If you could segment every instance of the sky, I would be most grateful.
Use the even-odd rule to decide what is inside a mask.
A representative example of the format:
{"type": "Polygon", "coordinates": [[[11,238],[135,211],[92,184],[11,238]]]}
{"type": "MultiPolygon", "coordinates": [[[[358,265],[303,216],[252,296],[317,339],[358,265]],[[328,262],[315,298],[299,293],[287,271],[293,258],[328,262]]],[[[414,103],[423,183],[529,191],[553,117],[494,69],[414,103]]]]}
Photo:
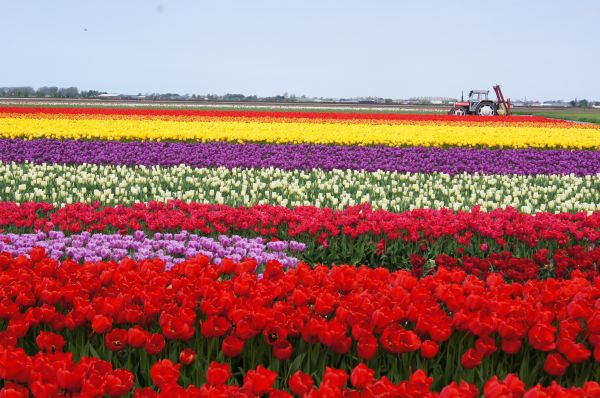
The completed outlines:
{"type": "Polygon", "coordinates": [[[512,0],[480,2],[441,0],[402,1],[398,0],[189,0],[85,0],[0,0],[0,86],[67,86],[128,94],[147,93],[214,94],[237,93],[262,96],[288,94],[340,98],[367,96],[402,98],[425,96],[460,97],[461,90],[490,89],[497,83],[501,85],[506,96],[515,99],[600,99],[600,0],[512,0]]]}

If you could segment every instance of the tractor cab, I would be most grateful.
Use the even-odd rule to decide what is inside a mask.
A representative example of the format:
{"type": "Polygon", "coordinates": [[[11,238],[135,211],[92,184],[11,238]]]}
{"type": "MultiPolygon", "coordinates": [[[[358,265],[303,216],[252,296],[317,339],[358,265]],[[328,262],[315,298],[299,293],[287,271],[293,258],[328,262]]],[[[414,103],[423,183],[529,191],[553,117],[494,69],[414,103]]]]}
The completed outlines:
{"type": "Polygon", "coordinates": [[[489,92],[489,90],[471,90],[469,93],[469,102],[472,103],[478,103],[485,100],[488,100],[489,92]]]}
{"type": "Polygon", "coordinates": [[[492,101],[489,100],[489,90],[472,90],[469,92],[468,105],[469,114],[475,114],[485,116],[492,116],[495,114],[496,108],[492,101]],[[486,104],[485,108],[479,105],[482,104],[486,104]]]}

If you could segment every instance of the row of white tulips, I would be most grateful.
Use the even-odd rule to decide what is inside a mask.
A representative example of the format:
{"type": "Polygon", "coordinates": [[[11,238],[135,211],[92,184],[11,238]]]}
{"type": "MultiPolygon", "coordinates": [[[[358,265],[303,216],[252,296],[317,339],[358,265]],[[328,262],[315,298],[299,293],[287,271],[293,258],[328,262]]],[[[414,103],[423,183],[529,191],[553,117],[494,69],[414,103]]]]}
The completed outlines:
{"type": "Polygon", "coordinates": [[[47,165],[0,163],[0,200],[21,202],[30,201],[45,201],[56,204],[99,201],[108,205],[156,200],[178,199],[203,203],[222,203],[234,206],[260,204],[276,204],[290,207],[308,205],[338,208],[369,202],[373,207],[396,211],[419,208],[447,208],[464,211],[478,204],[486,210],[511,206],[523,212],[532,213],[543,211],[554,212],[593,211],[600,210],[600,174],[584,177],[539,175],[535,176],[462,174],[454,176],[440,173],[429,174],[340,170],[286,171],[279,169],[199,169],[186,166],[167,167],[76,165],[47,165]]]}

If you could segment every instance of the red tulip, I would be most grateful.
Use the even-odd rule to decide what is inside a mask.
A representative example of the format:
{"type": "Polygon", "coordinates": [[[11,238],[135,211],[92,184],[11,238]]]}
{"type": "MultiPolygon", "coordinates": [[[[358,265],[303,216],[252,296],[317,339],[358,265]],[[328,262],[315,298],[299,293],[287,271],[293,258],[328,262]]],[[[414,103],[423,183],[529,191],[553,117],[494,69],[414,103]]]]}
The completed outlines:
{"type": "Polygon", "coordinates": [[[282,342],[277,344],[273,346],[272,347],[273,356],[279,360],[289,360],[293,352],[293,347],[290,343],[289,341],[284,341],[282,342]]]}
{"type": "Polygon", "coordinates": [[[502,340],[501,345],[502,351],[503,351],[508,354],[515,354],[520,350],[522,345],[522,341],[520,340],[502,340]]]}
{"type": "Polygon", "coordinates": [[[342,388],[346,383],[348,379],[348,374],[344,370],[338,369],[334,369],[326,366],[324,377],[323,375],[323,383],[322,383],[334,388],[342,388]]]}
{"type": "Polygon", "coordinates": [[[482,362],[483,358],[483,354],[476,350],[471,348],[466,351],[461,358],[461,365],[466,369],[471,369],[477,366],[482,362]]]}
{"type": "Polygon", "coordinates": [[[451,384],[445,387],[440,391],[439,398],[463,397],[468,398],[476,398],[478,395],[478,390],[475,385],[462,381],[459,384],[453,381],[451,384]]]}
{"type": "Polygon", "coordinates": [[[271,389],[273,384],[277,377],[276,373],[260,365],[254,370],[249,370],[244,379],[243,387],[247,389],[255,394],[260,395],[268,393],[271,389]]]}
{"type": "Polygon", "coordinates": [[[150,370],[151,376],[153,382],[158,388],[162,389],[169,385],[176,384],[179,378],[180,374],[179,370],[181,365],[179,364],[174,365],[169,359],[164,359],[157,362],[152,366],[150,370]]]}
{"type": "Polygon", "coordinates": [[[364,360],[369,360],[375,357],[378,349],[378,343],[376,338],[371,334],[366,334],[359,339],[357,345],[357,353],[360,358],[364,360]]]}
{"type": "Polygon", "coordinates": [[[35,247],[31,249],[29,253],[29,257],[35,262],[40,262],[45,256],[45,249],[41,247],[35,247]]]}
{"type": "Polygon", "coordinates": [[[107,394],[111,397],[120,397],[126,395],[130,391],[133,386],[134,382],[134,377],[132,373],[127,370],[121,369],[117,369],[110,374],[106,376],[106,380],[105,389],[107,394]]]}
{"type": "Polygon", "coordinates": [[[166,344],[164,337],[159,333],[153,333],[147,341],[146,340],[145,349],[149,355],[155,355],[161,352],[164,348],[166,344]]]}
{"type": "Polygon", "coordinates": [[[231,377],[231,373],[229,364],[223,363],[223,364],[213,361],[209,366],[206,373],[206,377],[208,385],[216,386],[220,386],[225,385],[230,378],[231,377]]]}
{"type": "Polygon", "coordinates": [[[235,336],[231,335],[226,337],[223,341],[222,346],[222,350],[224,355],[230,357],[236,357],[240,355],[243,349],[244,345],[244,341],[235,336]]]}
{"type": "Polygon", "coordinates": [[[543,351],[551,351],[556,347],[555,342],[555,338],[556,328],[550,324],[544,323],[538,323],[529,330],[528,334],[528,338],[530,343],[535,349],[543,351]]]}
{"type": "Polygon", "coordinates": [[[204,337],[219,337],[224,335],[230,330],[231,324],[226,318],[222,317],[208,317],[201,325],[201,332],[204,337]]]}
{"type": "Polygon", "coordinates": [[[149,333],[140,327],[136,326],[129,329],[128,330],[127,340],[129,345],[135,348],[141,348],[145,346],[149,337],[149,333]]]}
{"type": "Polygon", "coordinates": [[[40,350],[44,352],[51,353],[58,352],[62,351],[65,344],[65,340],[61,335],[54,333],[50,332],[40,331],[36,339],[36,342],[40,350]]]}
{"type": "Polygon", "coordinates": [[[563,356],[558,353],[550,353],[546,358],[544,365],[544,370],[549,374],[553,376],[558,377],[562,376],[566,371],[569,365],[569,363],[563,356]]]}
{"type": "Polygon", "coordinates": [[[5,382],[5,386],[0,390],[0,398],[28,398],[30,394],[29,395],[29,390],[25,387],[18,384],[13,383],[9,382],[5,382]]]}
{"type": "Polygon", "coordinates": [[[430,359],[434,358],[437,354],[439,349],[439,345],[434,341],[428,340],[426,340],[421,343],[421,356],[426,359],[430,359]]]}
{"type": "Polygon", "coordinates": [[[92,329],[93,329],[95,333],[102,334],[108,332],[112,327],[113,320],[110,318],[106,316],[102,315],[97,315],[93,318],[92,323],[92,329]]]}
{"type": "Polygon", "coordinates": [[[120,329],[114,329],[105,335],[105,339],[106,345],[108,349],[115,352],[123,350],[127,345],[128,338],[128,334],[126,330],[120,329]]]}
{"type": "Polygon", "coordinates": [[[313,380],[311,376],[300,371],[298,371],[292,375],[289,380],[289,388],[295,395],[299,396],[303,396],[309,392],[312,388],[314,384],[313,380]]]}
{"type": "Polygon", "coordinates": [[[194,362],[196,358],[196,354],[192,349],[188,348],[182,350],[179,356],[179,359],[181,363],[185,365],[189,365],[194,362]]]}
{"type": "Polygon", "coordinates": [[[368,368],[365,364],[361,363],[352,370],[350,377],[351,384],[357,389],[361,390],[371,385],[375,382],[375,376],[374,378],[375,370],[368,368]]]}

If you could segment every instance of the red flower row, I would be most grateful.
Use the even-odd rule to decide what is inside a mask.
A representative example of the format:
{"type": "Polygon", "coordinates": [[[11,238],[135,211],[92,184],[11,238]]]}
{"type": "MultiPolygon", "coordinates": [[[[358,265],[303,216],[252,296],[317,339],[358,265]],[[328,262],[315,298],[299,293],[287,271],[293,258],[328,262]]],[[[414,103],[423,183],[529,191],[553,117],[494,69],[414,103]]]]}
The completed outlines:
{"type": "MultiPolygon", "coordinates": [[[[376,379],[374,370],[361,363],[349,373],[341,369],[326,368],[321,383],[317,385],[309,374],[297,371],[287,381],[287,390],[273,388],[278,374],[260,365],[247,371],[240,386],[231,383],[232,373],[229,365],[225,363],[211,362],[205,374],[206,383],[200,386],[189,385],[186,389],[179,384],[181,364],[176,364],[166,359],[156,362],[150,369],[151,380],[158,391],[150,387],[136,388],[133,394],[133,398],[172,398],[183,397],[212,398],[243,397],[248,398],[266,396],[273,398],[291,398],[295,397],[310,398],[333,397],[364,398],[370,397],[392,398],[433,397],[448,398],[476,398],[479,392],[475,385],[465,382],[452,382],[438,393],[431,391],[433,379],[420,369],[415,372],[407,380],[394,385],[386,376],[376,379]]],[[[32,394],[37,398],[65,396],[93,398],[106,396],[121,397],[131,392],[134,382],[134,375],[126,369],[113,369],[111,364],[101,359],[84,357],[78,362],[74,361],[71,354],[60,351],[48,352],[44,343],[38,343],[41,351],[33,356],[28,356],[22,348],[0,348],[0,378],[6,381],[0,391],[0,397],[27,398],[32,394]]],[[[496,398],[511,397],[515,398],[566,397],[586,397],[595,398],[600,396],[600,385],[594,381],[586,382],[582,388],[564,388],[553,382],[550,387],[544,388],[538,384],[527,391],[525,384],[515,374],[510,374],[501,381],[496,375],[484,384],[483,393],[484,398],[496,398]]],[[[59,335],[41,332],[38,340],[46,338],[61,339],[59,335]]]]}
{"type": "Polygon", "coordinates": [[[189,110],[155,109],[107,108],[75,107],[68,108],[10,107],[0,107],[0,113],[15,114],[49,114],[72,115],[106,115],[162,117],[177,116],[226,118],[255,118],[278,119],[295,119],[338,120],[349,120],[400,121],[441,122],[445,123],[454,122],[464,123],[473,122],[490,124],[507,123],[531,123],[566,124],[565,120],[558,120],[535,116],[524,117],[520,116],[493,118],[478,116],[473,116],[468,118],[445,115],[419,114],[402,114],[330,112],[293,112],[214,110],[189,110]]]}
{"type": "MultiPolygon", "coordinates": [[[[435,268],[444,267],[451,270],[464,270],[467,274],[476,276],[485,279],[491,274],[496,273],[509,281],[522,282],[539,278],[543,279],[552,276],[560,278],[568,278],[573,271],[578,271],[590,280],[600,276],[600,247],[585,249],[581,246],[575,245],[564,249],[558,249],[552,254],[546,249],[540,249],[533,253],[530,258],[516,256],[508,251],[497,253],[493,252],[483,258],[471,255],[465,255],[454,257],[442,253],[435,257],[435,268]]],[[[413,275],[420,277],[436,270],[426,268],[432,264],[419,254],[414,253],[410,256],[409,263],[413,275]]]]}
{"type": "Polygon", "coordinates": [[[595,212],[590,215],[583,213],[539,213],[535,215],[521,213],[512,208],[483,212],[476,207],[469,212],[446,210],[421,209],[399,213],[394,213],[383,210],[374,210],[367,205],[350,207],[340,211],[309,206],[292,209],[280,206],[264,205],[235,208],[223,205],[188,203],[178,200],[172,200],[165,203],[160,202],[138,203],[128,206],[103,207],[98,203],[91,204],[79,203],[56,208],[47,203],[28,203],[0,202],[0,227],[11,227],[38,230],[58,229],[73,233],[84,230],[102,232],[113,228],[123,232],[144,229],[152,231],[196,230],[206,234],[215,233],[225,234],[233,230],[254,232],[261,235],[276,235],[279,228],[285,228],[290,238],[305,233],[318,237],[321,242],[335,236],[344,235],[354,239],[364,235],[384,236],[386,239],[430,243],[443,237],[455,238],[460,245],[468,245],[475,236],[493,239],[500,245],[505,245],[510,238],[534,248],[543,241],[550,241],[560,245],[565,245],[573,241],[600,242],[600,212],[595,212]]]}
{"type": "MultiPolygon", "coordinates": [[[[335,397],[354,398],[380,397],[385,398],[411,398],[415,397],[432,398],[476,398],[479,392],[475,385],[465,382],[453,382],[442,389],[440,393],[432,392],[431,387],[433,379],[420,369],[414,372],[409,379],[398,384],[394,384],[385,376],[377,380],[374,370],[361,363],[353,369],[350,374],[340,369],[326,367],[321,384],[317,386],[311,376],[298,370],[287,380],[290,393],[272,387],[277,377],[277,373],[260,366],[246,373],[242,386],[225,384],[231,377],[231,371],[228,365],[215,362],[211,363],[206,373],[207,383],[200,387],[190,386],[186,389],[177,384],[180,365],[174,365],[169,359],[155,363],[151,370],[153,382],[159,389],[159,393],[148,387],[134,391],[134,398],[183,397],[196,397],[200,398],[240,396],[247,397],[259,397],[267,394],[271,398],[291,398],[295,397],[310,398],[335,397]]],[[[527,390],[525,384],[515,374],[509,374],[501,381],[496,375],[486,382],[483,391],[484,398],[540,398],[561,396],[566,397],[600,397],[600,385],[595,381],[586,382],[583,388],[564,388],[553,382],[550,387],[544,388],[538,385],[527,390]]]]}
{"type": "MultiPolygon", "coordinates": [[[[403,356],[421,361],[421,368],[427,370],[437,362],[459,357],[465,375],[482,363],[508,367],[507,372],[518,371],[506,362],[509,356],[524,357],[544,363],[544,371],[551,376],[564,376],[574,364],[578,376],[595,374],[600,358],[600,278],[590,282],[576,270],[570,280],[534,280],[523,284],[507,283],[498,274],[490,274],[485,281],[459,270],[448,271],[443,266],[435,274],[418,279],[408,272],[342,266],[310,268],[304,264],[285,272],[277,262],[269,262],[261,278],[256,278],[254,261],[234,263],[225,259],[220,266],[211,265],[205,257],[189,260],[166,272],[161,261],[79,264],[68,260],[59,265],[44,255],[43,249],[33,249],[29,258],[0,255],[0,318],[6,320],[6,329],[0,332],[0,345],[13,348],[22,339],[37,335],[37,328],[49,328],[62,333],[81,333],[82,340],[90,328],[95,332],[87,341],[99,352],[127,352],[128,356],[162,355],[166,347],[182,343],[197,347],[219,346],[225,358],[245,358],[250,348],[259,364],[275,360],[311,366],[307,358],[295,358],[309,347],[316,349],[323,366],[342,355],[383,364],[403,356]]],[[[446,376],[445,383],[457,374],[453,367],[446,376]]],[[[535,378],[543,376],[528,370],[535,378]]]]}
{"type": "Polygon", "coordinates": [[[83,231],[132,233],[140,228],[149,232],[175,232],[187,230],[207,235],[233,233],[251,236],[261,235],[272,238],[297,240],[308,244],[302,258],[311,263],[342,263],[367,264],[395,269],[409,263],[417,276],[433,263],[451,268],[459,265],[469,272],[484,277],[493,270],[514,281],[523,281],[538,277],[568,277],[573,270],[581,270],[591,278],[597,275],[600,259],[600,211],[590,215],[568,213],[527,215],[512,209],[481,212],[476,208],[469,212],[454,212],[446,210],[418,210],[400,213],[373,210],[367,205],[348,208],[342,211],[312,207],[287,208],[276,206],[256,206],[244,208],[171,201],[164,203],[135,204],[131,206],[101,207],[97,204],[74,204],[55,209],[52,205],[41,203],[27,203],[19,205],[9,202],[0,202],[0,227],[8,231],[23,232],[57,229],[73,234],[83,231]]]}
{"type": "Polygon", "coordinates": [[[37,338],[37,344],[40,350],[37,354],[30,356],[21,348],[6,347],[0,344],[0,379],[5,381],[4,388],[0,389],[0,397],[23,398],[29,397],[31,392],[35,398],[76,396],[85,397],[120,397],[129,393],[134,385],[134,374],[127,369],[114,369],[110,362],[101,359],[84,357],[78,362],[74,361],[72,353],[61,352],[65,342],[61,336],[54,333],[40,332],[37,338]]]}

